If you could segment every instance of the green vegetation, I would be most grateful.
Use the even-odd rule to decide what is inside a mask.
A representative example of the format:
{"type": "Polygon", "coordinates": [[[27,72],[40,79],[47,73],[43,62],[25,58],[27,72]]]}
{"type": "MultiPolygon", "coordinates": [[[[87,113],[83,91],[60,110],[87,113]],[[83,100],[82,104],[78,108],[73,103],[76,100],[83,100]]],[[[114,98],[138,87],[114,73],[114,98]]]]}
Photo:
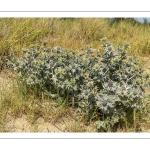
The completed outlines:
{"type": "Polygon", "coordinates": [[[18,74],[14,74],[15,78],[11,89],[3,90],[5,85],[1,88],[0,105],[0,132],[10,131],[10,128],[7,128],[8,117],[17,118],[26,115],[28,122],[33,125],[32,132],[38,132],[38,125],[34,124],[39,118],[43,118],[45,122],[50,122],[55,124],[59,118],[63,119],[63,123],[65,123],[63,116],[69,114],[74,118],[75,122],[62,131],[77,132],[95,131],[96,127],[100,131],[104,132],[117,131],[139,131],[138,126],[145,121],[145,128],[149,128],[150,119],[144,117],[149,114],[148,110],[149,106],[149,97],[145,97],[145,91],[146,87],[145,83],[148,83],[148,76],[141,67],[141,63],[133,56],[149,56],[150,52],[149,45],[149,24],[145,22],[144,24],[139,23],[132,19],[119,19],[117,20],[98,18],[15,18],[0,18],[1,25],[0,58],[0,70],[11,65],[18,74]],[[114,44],[109,42],[103,43],[104,37],[110,39],[114,44]],[[86,126],[94,124],[94,128],[88,130],[86,126]],[[131,44],[131,50],[128,44],[121,45],[125,41],[131,44]],[[78,113],[73,117],[74,111],[78,113]]]}

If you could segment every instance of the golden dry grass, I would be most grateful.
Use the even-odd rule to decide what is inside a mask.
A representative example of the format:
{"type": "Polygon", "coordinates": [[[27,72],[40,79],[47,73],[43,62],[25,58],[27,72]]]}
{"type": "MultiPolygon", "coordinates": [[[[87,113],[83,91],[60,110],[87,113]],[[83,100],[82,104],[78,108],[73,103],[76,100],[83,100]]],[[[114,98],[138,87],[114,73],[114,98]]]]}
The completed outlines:
{"type": "Polygon", "coordinates": [[[79,49],[83,47],[91,46],[97,49],[101,47],[100,38],[106,37],[112,42],[116,45],[125,41],[131,44],[132,48],[129,52],[131,55],[135,55],[146,56],[150,54],[150,30],[149,25],[144,25],[136,23],[134,24],[130,21],[122,21],[118,23],[111,23],[109,19],[105,18],[78,18],[74,19],[70,18],[71,19],[57,18],[0,18],[0,29],[1,27],[0,36],[0,50],[1,54],[8,51],[12,52],[18,52],[32,44],[42,43],[43,41],[47,41],[49,47],[59,46],[71,49],[79,49]]]}

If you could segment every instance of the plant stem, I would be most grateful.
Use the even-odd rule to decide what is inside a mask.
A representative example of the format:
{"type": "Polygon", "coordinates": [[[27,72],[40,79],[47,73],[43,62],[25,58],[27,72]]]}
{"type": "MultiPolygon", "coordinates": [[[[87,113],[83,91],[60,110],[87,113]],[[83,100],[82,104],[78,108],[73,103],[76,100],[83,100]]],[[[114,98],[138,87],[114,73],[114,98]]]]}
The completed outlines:
{"type": "Polygon", "coordinates": [[[67,89],[67,94],[66,99],[68,103],[69,92],[67,89]]]}
{"type": "Polygon", "coordinates": [[[104,120],[104,112],[103,114],[103,122],[104,120]]]}
{"type": "Polygon", "coordinates": [[[44,93],[42,91],[42,103],[44,99],[44,93]]]}
{"type": "Polygon", "coordinates": [[[134,107],[133,114],[134,126],[134,131],[136,131],[136,109],[134,107]]]}
{"type": "Polygon", "coordinates": [[[59,97],[59,88],[57,88],[57,94],[59,97]]]}
{"type": "Polygon", "coordinates": [[[72,97],[72,106],[74,109],[75,102],[74,101],[74,97],[72,97]]]}

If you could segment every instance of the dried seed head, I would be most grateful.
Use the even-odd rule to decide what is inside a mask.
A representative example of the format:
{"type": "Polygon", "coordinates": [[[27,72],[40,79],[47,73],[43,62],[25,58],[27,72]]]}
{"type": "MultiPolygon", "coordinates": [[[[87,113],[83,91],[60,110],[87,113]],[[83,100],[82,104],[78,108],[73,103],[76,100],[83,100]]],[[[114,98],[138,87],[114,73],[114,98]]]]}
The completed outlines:
{"type": "Polygon", "coordinates": [[[121,95],[124,95],[125,94],[123,90],[121,93],[121,95]]]}
{"type": "Polygon", "coordinates": [[[88,78],[89,76],[86,72],[84,75],[85,78],[88,78]]]}

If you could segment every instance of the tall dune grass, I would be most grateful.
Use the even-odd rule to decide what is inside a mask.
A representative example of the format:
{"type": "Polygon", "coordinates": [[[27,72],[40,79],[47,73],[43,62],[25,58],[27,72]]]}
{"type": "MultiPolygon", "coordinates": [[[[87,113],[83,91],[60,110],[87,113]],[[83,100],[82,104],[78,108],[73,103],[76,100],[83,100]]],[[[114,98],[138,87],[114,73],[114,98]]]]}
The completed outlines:
{"type": "Polygon", "coordinates": [[[145,25],[137,23],[132,24],[132,21],[123,20],[117,23],[113,23],[107,18],[0,18],[0,54],[5,55],[9,52],[13,53],[14,52],[20,52],[24,48],[26,48],[32,44],[42,43],[44,41],[48,41],[48,46],[53,47],[58,45],[64,47],[74,49],[79,49],[83,47],[91,46],[98,49],[101,45],[100,44],[100,38],[107,37],[111,41],[117,45],[126,41],[131,44],[132,48],[129,52],[130,55],[134,55],[147,56],[150,54],[150,31],[149,24],[145,25]]]}

